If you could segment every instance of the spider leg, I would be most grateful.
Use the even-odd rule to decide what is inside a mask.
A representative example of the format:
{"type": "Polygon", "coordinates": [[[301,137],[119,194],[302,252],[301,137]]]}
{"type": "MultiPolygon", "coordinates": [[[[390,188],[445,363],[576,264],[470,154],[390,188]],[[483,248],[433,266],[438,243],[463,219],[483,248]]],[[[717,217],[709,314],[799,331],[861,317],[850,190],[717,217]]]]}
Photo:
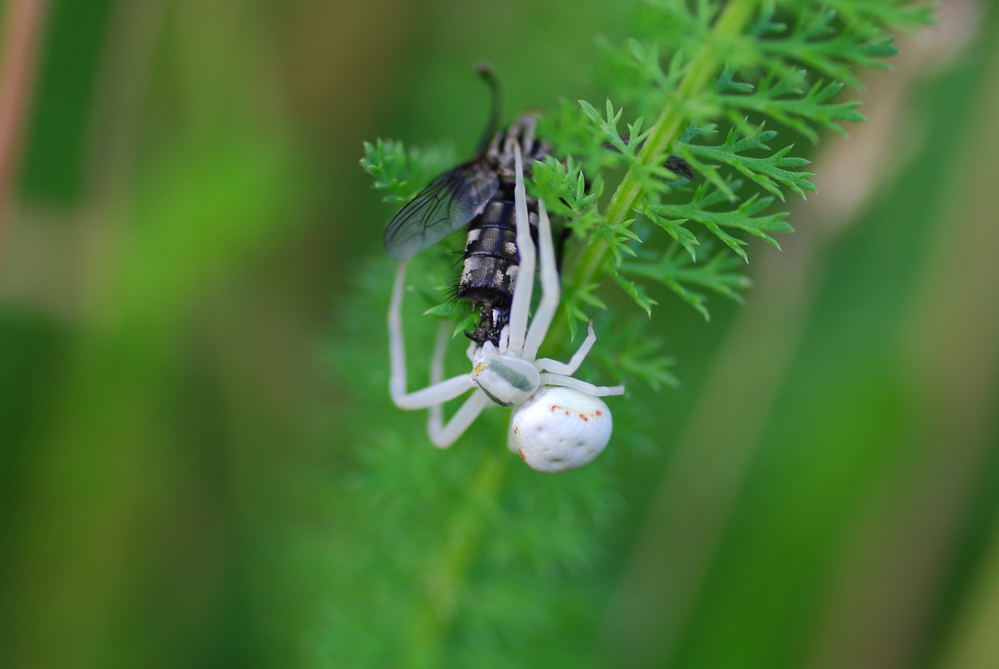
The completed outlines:
{"type": "MultiPolygon", "coordinates": [[[[443,380],[444,360],[450,330],[452,326],[451,322],[445,320],[440,323],[435,340],[434,353],[431,361],[430,372],[431,385],[438,383],[443,380]]],[[[474,347],[476,342],[471,342],[474,347]]]]}
{"type": "Polygon", "coordinates": [[[567,387],[573,389],[595,396],[623,395],[625,391],[625,387],[621,385],[610,387],[597,386],[565,375],[548,373],[541,374],[542,385],[567,387]]]}
{"type": "Polygon", "coordinates": [[[553,372],[559,374],[569,376],[575,373],[587,356],[592,347],[596,341],[596,337],[591,319],[588,325],[588,334],[578,349],[567,364],[556,360],[545,358],[535,360],[536,367],[540,370],[553,372]]]}
{"type": "Polygon", "coordinates": [[[508,323],[501,330],[499,337],[499,345],[498,347],[501,352],[509,350],[510,336],[510,328],[508,323]]]}
{"type": "Polygon", "coordinates": [[[432,443],[439,448],[445,448],[449,446],[463,434],[484,408],[490,405],[491,401],[482,390],[476,390],[469,397],[450,420],[446,424],[442,424],[442,413],[439,406],[433,408],[428,423],[428,432],[432,443]]]}
{"type": "MultiPolygon", "coordinates": [[[[430,368],[430,382],[432,386],[441,382],[444,377],[444,360],[450,327],[448,321],[442,321],[439,327],[435,341],[435,346],[430,368]]],[[[443,404],[436,404],[429,407],[430,419],[429,425],[440,425],[443,421],[443,404]]],[[[475,342],[470,342],[474,346],[475,342]]]]}
{"type": "Polygon", "coordinates": [[[393,401],[400,409],[415,409],[424,408],[443,403],[460,395],[475,384],[469,373],[434,383],[428,387],[411,393],[406,393],[406,374],[404,340],[400,314],[405,275],[408,262],[404,260],[399,263],[394,283],[388,316],[388,324],[390,344],[390,363],[391,371],[389,385],[390,394],[393,401]]]}
{"type": "Polygon", "coordinates": [[[534,359],[547,334],[558,307],[560,296],[560,280],[556,262],[550,221],[543,201],[539,201],[539,222],[538,226],[540,279],[542,291],[542,296],[530,325],[524,346],[524,358],[534,359]]]}
{"type": "MultiPolygon", "coordinates": [[[[429,408],[428,431],[431,442],[439,448],[446,448],[461,436],[479,414],[491,402],[480,389],[470,396],[446,425],[443,416],[443,404],[435,404],[429,408]]],[[[444,359],[450,328],[448,322],[442,322],[439,328],[435,344],[435,350],[431,365],[431,384],[440,383],[443,378],[444,368],[444,359]]],[[[476,343],[472,342],[468,352],[470,359],[476,343]]]]}
{"type": "Polygon", "coordinates": [[[535,248],[530,232],[529,214],[527,208],[522,159],[519,146],[514,143],[515,171],[515,200],[516,242],[520,258],[520,262],[510,312],[509,326],[510,330],[508,350],[515,353],[523,352],[533,288],[535,264],[535,248]]]}

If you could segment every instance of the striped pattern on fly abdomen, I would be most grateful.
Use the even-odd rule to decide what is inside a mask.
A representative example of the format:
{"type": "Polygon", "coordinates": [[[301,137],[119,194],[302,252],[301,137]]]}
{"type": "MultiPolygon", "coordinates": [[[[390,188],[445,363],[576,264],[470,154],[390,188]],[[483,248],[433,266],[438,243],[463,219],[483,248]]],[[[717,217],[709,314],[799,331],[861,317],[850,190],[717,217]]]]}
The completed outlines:
{"type": "Polygon", "coordinates": [[[513,200],[497,199],[488,204],[482,216],[473,221],[466,241],[462,271],[458,287],[457,297],[477,302],[489,301],[497,308],[507,307],[515,285],[519,263],[519,254],[517,250],[513,200]]]}

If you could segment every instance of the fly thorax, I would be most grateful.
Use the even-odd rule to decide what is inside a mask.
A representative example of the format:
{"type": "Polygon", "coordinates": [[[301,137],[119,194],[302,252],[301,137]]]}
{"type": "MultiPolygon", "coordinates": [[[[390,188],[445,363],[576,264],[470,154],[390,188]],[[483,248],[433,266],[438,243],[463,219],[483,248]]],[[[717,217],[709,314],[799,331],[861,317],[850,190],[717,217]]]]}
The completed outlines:
{"type": "Polygon", "coordinates": [[[537,126],[540,115],[536,112],[526,112],[504,130],[497,134],[490,145],[487,154],[501,175],[505,175],[512,179],[514,172],[514,146],[518,147],[522,155],[525,173],[529,173],[534,161],[543,160],[551,151],[551,146],[537,135],[537,126]]]}
{"type": "Polygon", "coordinates": [[[509,407],[521,404],[537,390],[540,385],[540,375],[533,364],[520,358],[494,353],[494,348],[488,343],[489,351],[484,351],[485,347],[479,351],[473,364],[472,379],[496,404],[509,407]]]}

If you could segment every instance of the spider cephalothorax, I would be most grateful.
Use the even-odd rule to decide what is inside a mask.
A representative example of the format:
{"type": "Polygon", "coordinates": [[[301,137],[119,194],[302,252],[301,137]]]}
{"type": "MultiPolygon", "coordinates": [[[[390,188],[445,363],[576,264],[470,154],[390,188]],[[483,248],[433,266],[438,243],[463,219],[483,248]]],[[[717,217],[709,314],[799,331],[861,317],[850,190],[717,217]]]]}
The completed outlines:
{"type": "Polygon", "coordinates": [[[520,264],[512,299],[508,324],[504,327],[498,344],[471,342],[468,351],[472,372],[443,380],[443,360],[447,332],[438,337],[431,369],[431,386],[411,393],[406,392],[405,350],[400,312],[408,258],[399,262],[388,316],[391,366],[390,393],[396,405],[404,409],[430,408],[428,430],[431,441],[440,448],[451,445],[490,404],[513,408],[507,444],[532,468],[546,472],[560,472],[586,464],[599,454],[609,441],[612,425],[611,413],[599,396],[623,394],[624,386],[600,387],[572,377],[596,341],[591,323],[584,341],[568,363],[536,357],[558,307],[560,290],[550,223],[543,201],[538,202],[538,237],[542,294],[532,319],[529,315],[537,254],[530,230],[520,147],[514,145],[516,243],[520,264]],[[472,389],[471,395],[446,424],[443,419],[443,404],[472,389]]]}

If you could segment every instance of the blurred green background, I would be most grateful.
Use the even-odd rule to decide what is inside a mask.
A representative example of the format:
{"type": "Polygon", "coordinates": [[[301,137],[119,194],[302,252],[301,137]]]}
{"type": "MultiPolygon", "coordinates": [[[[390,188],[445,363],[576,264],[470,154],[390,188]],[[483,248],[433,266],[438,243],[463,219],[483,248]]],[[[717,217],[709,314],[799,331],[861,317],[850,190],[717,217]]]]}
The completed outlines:
{"type": "MultiPolygon", "coordinates": [[[[349,489],[370,464],[357,422],[397,424],[430,459],[421,418],[391,409],[384,386],[385,350],[381,322],[392,265],[382,260],[381,233],[389,212],[357,165],[362,140],[388,135],[416,143],[450,139],[461,154],[471,151],[485,117],[485,95],[470,66],[489,60],[504,82],[506,113],[601,94],[593,81],[594,35],[621,36],[620,4],[589,1],[474,3],[439,0],[238,1],[8,0],[2,6],[6,68],[21,36],[31,85],[4,84],[6,110],[23,108],[0,192],[0,665],[7,667],[355,666],[336,650],[338,598],[376,597],[377,584],[344,590],[343,554],[368,562],[376,575],[386,547],[358,542],[349,524],[371,511],[348,506],[349,489]],[[14,29],[25,8],[38,10],[34,36],[14,29]],[[358,293],[361,281],[384,286],[374,301],[358,293]],[[332,371],[357,356],[351,377],[332,371]],[[353,327],[369,311],[376,326],[353,327]]],[[[871,121],[811,151],[820,193],[794,206],[782,252],[756,247],[746,306],[714,302],[712,323],[664,293],[647,333],[666,337],[683,386],[643,400],[658,408],[640,429],[652,446],[598,459],[616,501],[594,540],[602,549],[562,581],[586,590],[577,610],[554,609],[544,657],[499,634],[519,666],[999,668],[999,122],[999,9],[988,1],[947,0],[937,27],[904,39],[892,72],[867,73],[860,97],[871,121]]],[[[358,642],[389,647],[405,642],[371,621],[351,620],[358,642]]],[[[460,585],[457,608],[436,627],[441,646],[464,644],[460,585]]],[[[437,657],[467,657],[462,666],[505,666],[495,658],[444,653],[437,657]]],[[[545,590],[510,609],[549,609],[545,590]]],[[[404,652],[383,667],[428,663],[404,652]]],[[[494,518],[480,548],[506,529],[494,518]]],[[[502,448],[467,438],[456,449],[502,448]]],[[[468,553],[473,582],[478,552],[468,553]]]]}

